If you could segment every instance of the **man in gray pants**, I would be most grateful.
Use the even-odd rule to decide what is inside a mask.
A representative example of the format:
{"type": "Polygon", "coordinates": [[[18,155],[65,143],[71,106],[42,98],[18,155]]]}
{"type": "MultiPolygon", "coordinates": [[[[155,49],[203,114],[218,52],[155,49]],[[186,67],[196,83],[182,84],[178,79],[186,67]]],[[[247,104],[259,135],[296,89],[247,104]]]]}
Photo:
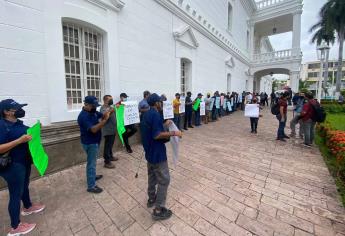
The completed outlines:
{"type": "Polygon", "coordinates": [[[304,137],[304,146],[308,147],[312,147],[311,146],[314,140],[314,130],[316,122],[313,119],[315,115],[315,112],[313,106],[317,105],[317,100],[316,102],[313,98],[313,94],[309,93],[306,93],[305,96],[308,101],[305,105],[304,103],[303,109],[301,113],[302,121],[303,119],[304,137]]]}
{"type": "Polygon", "coordinates": [[[292,120],[290,122],[290,126],[291,132],[290,137],[294,138],[296,135],[296,125],[299,124],[299,137],[302,138],[303,138],[303,123],[300,118],[300,114],[301,114],[304,103],[305,97],[304,93],[299,93],[298,98],[296,102],[294,112],[294,116],[292,120]]]}
{"type": "Polygon", "coordinates": [[[166,132],[163,125],[168,125],[171,120],[167,120],[165,124],[163,124],[163,116],[158,112],[162,110],[162,106],[161,97],[154,93],[148,97],[147,101],[150,106],[150,109],[144,113],[141,123],[142,131],[142,142],[145,152],[145,157],[147,161],[148,177],[148,200],[147,205],[149,208],[155,205],[155,209],[153,210],[152,217],[155,220],[162,220],[170,218],[173,212],[165,207],[167,192],[170,181],[170,176],[169,172],[165,142],[168,142],[171,136],[177,136],[181,137],[182,133],[179,131],[166,132]]]}

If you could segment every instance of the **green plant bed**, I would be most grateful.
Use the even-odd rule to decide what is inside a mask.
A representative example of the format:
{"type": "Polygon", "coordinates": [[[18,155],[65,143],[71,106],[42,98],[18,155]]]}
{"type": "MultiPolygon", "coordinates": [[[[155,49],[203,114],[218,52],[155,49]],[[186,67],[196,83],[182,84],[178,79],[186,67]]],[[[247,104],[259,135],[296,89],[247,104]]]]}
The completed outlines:
{"type": "Polygon", "coordinates": [[[344,130],[345,132],[345,113],[337,113],[331,114],[333,113],[327,113],[326,120],[328,122],[329,122],[332,128],[338,130],[344,130]]]}
{"type": "Polygon", "coordinates": [[[320,152],[321,152],[325,162],[332,176],[334,177],[338,192],[340,194],[343,206],[345,207],[345,183],[337,174],[338,167],[337,166],[336,159],[329,151],[328,147],[326,146],[323,138],[319,136],[319,135],[318,131],[315,138],[315,143],[319,146],[320,152]]]}

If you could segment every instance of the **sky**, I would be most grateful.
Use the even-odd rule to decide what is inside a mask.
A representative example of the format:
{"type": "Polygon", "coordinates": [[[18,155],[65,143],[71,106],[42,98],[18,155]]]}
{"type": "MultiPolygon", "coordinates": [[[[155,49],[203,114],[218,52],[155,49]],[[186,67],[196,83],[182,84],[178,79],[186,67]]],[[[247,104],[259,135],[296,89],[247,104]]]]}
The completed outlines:
{"type": "MultiPolygon", "coordinates": [[[[327,0],[303,0],[303,9],[301,25],[301,49],[303,53],[303,62],[315,61],[317,60],[316,49],[316,45],[310,43],[312,34],[309,31],[310,27],[318,21],[318,13],[321,7],[325,4],[327,0]]],[[[275,50],[281,50],[291,48],[292,36],[292,32],[281,34],[273,36],[270,36],[270,40],[272,45],[275,50]],[[289,38],[289,40],[285,39],[289,38]]],[[[337,42],[331,47],[329,59],[337,59],[338,55],[338,44],[337,42]]]]}

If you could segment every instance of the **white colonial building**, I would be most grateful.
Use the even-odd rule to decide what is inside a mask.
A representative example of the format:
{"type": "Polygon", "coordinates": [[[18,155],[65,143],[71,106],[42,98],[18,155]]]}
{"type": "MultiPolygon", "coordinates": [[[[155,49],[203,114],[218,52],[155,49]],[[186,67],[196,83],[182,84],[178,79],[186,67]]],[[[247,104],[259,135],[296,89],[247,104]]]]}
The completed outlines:
{"type": "Polygon", "coordinates": [[[223,92],[264,91],[270,93],[271,87],[270,74],[286,74],[290,76],[292,90],[297,91],[301,63],[300,34],[302,0],[265,0],[258,2],[251,0],[66,0],[0,0],[0,99],[11,97],[21,102],[29,103],[27,110],[27,120],[29,124],[39,119],[46,125],[75,120],[81,108],[84,96],[90,94],[100,98],[106,94],[111,94],[117,99],[120,92],[125,92],[134,99],[139,99],[146,88],[153,92],[164,93],[171,97],[177,92],[207,93],[218,90],[223,92]],[[267,36],[290,31],[293,35],[291,48],[281,51],[274,51],[267,36]]]}

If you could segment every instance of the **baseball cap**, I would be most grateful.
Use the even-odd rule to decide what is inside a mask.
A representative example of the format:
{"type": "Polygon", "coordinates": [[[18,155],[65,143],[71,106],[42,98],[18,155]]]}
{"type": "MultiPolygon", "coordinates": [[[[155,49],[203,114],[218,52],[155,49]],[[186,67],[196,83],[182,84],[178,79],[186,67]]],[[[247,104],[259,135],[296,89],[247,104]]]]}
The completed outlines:
{"type": "Polygon", "coordinates": [[[198,96],[203,96],[203,94],[202,93],[198,93],[197,97],[198,96]]]}
{"type": "Polygon", "coordinates": [[[97,98],[94,96],[86,96],[84,100],[84,103],[96,106],[96,107],[100,106],[100,105],[97,98]]]}
{"type": "Polygon", "coordinates": [[[0,102],[0,109],[3,110],[11,110],[9,109],[17,110],[23,107],[29,105],[27,104],[21,104],[17,102],[12,99],[5,99],[0,102]]]}
{"type": "Polygon", "coordinates": [[[150,95],[147,99],[147,101],[150,106],[153,106],[156,102],[160,102],[161,100],[161,96],[157,95],[159,94],[154,93],[150,95]]]}
{"type": "Polygon", "coordinates": [[[122,93],[121,92],[120,97],[127,98],[128,97],[126,93],[122,93]]]}

